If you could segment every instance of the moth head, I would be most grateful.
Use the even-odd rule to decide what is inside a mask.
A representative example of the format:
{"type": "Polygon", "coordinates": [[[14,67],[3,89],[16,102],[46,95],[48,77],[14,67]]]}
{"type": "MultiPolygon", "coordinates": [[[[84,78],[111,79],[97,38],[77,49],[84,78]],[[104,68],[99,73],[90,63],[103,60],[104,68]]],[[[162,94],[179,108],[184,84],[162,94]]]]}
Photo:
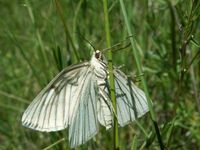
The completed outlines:
{"type": "Polygon", "coordinates": [[[95,58],[99,60],[103,60],[102,53],[98,50],[96,50],[95,53],[95,58]]]}
{"type": "Polygon", "coordinates": [[[102,62],[106,64],[107,64],[107,61],[105,57],[100,50],[96,50],[93,54],[91,61],[93,63],[97,63],[102,62]]]}

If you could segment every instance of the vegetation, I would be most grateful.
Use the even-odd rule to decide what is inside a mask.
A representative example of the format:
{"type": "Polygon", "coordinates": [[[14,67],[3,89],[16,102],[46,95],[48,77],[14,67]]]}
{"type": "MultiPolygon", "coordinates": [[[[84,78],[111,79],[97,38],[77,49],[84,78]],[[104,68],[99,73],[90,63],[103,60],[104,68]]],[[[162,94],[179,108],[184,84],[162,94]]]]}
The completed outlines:
{"type": "MultiPolygon", "coordinates": [[[[194,149],[200,149],[200,54],[200,1],[196,0],[126,0],[100,1],[78,0],[54,0],[50,1],[46,0],[41,1],[37,0],[25,0],[15,1],[0,1],[0,116],[0,149],[15,149],[19,150],[28,149],[32,150],[45,149],[69,149],[68,136],[67,130],[49,133],[44,133],[31,130],[26,128],[21,125],[21,117],[23,112],[41,89],[63,68],[81,61],[89,60],[93,51],[90,45],[85,39],[94,45],[96,49],[104,49],[117,43],[125,44],[130,42],[132,44],[125,49],[108,54],[108,58],[113,60],[113,65],[118,66],[125,65],[121,69],[133,79],[137,85],[143,89],[153,102],[152,107],[149,99],[149,105],[151,112],[136,121],[122,128],[114,129],[119,131],[119,142],[115,146],[119,145],[120,149],[179,149],[183,150],[194,149]],[[108,13],[108,19],[106,19],[106,10],[108,13]],[[105,8],[105,3],[109,5],[105,8]]],[[[112,149],[115,138],[112,129],[107,131],[102,126],[94,139],[76,149],[112,149]]]]}

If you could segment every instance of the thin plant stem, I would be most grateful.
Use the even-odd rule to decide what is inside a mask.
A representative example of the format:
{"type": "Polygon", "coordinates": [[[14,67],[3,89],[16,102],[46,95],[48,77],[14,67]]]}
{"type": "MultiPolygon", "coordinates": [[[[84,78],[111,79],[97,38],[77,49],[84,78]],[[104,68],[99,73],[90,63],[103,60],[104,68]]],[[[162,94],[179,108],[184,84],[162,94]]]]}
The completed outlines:
{"type": "Polygon", "coordinates": [[[22,98],[17,96],[10,93],[5,92],[0,90],[0,95],[2,95],[6,97],[17,101],[20,102],[27,104],[29,104],[28,100],[22,98]]]}
{"type": "MultiPolygon", "coordinates": [[[[108,62],[109,78],[110,88],[111,94],[111,98],[116,115],[117,113],[116,96],[115,93],[115,85],[114,81],[113,68],[112,51],[108,51],[108,62]]],[[[105,25],[106,38],[107,46],[110,47],[111,47],[111,40],[109,24],[108,9],[108,2],[107,0],[103,0],[104,13],[105,25]]],[[[116,150],[120,149],[119,148],[119,140],[118,133],[119,135],[118,126],[118,122],[116,117],[115,115],[113,116],[114,124],[113,136],[114,138],[114,145],[113,149],[116,150]]]]}
{"type": "MultiPolygon", "coordinates": [[[[42,39],[39,29],[37,28],[35,20],[33,11],[31,5],[28,0],[25,1],[25,6],[27,7],[28,13],[30,17],[30,19],[33,25],[35,40],[36,38],[36,43],[39,47],[38,51],[42,58],[43,61],[44,59],[44,66],[45,68],[49,66],[49,64],[45,50],[42,39]]],[[[45,71],[43,72],[46,77],[48,77],[47,71],[46,73],[45,71]]]]}
{"type": "Polygon", "coordinates": [[[40,82],[40,78],[39,78],[38,74],[35,69],[31,62],[30,62],[28,57],[26,55],[23,48],[21,46],[17,40],[17,39],[13,33],[12,32],[8,32],[10,33],[7,33],[10,38],[15,45],[19,50],[19,51],[23,58],[26,62],[30,68],[34,76],[38,82],[42,87],[43,83],[40,82]]]}
{"type": "Polygon", "coordinates": [[[1,103],[0,106],[1,110],[4,109],[9,109],[14,111],[16,115],[16,112],[23,112],[23,109],[15,107],[16,106],[13,106],[6,104],[1,103]]]}
{"type": "Polygon", "coordinates": [[[78,58],[80,58],[78,53],[73,42],[72,38],[70,34],[66,23],[64,17],[62,8],[59,0],[55,0],[56,8],[63,24],[65,32],[66,42],[67,44],[68,39],[72,47],[75,57],[75,61],[81,60],[78,58]]]}
{"type": "MultiPolygon", "coordinates": [[[[200,48],[199,50],[193,58],[190,59],[192,59],[191,62],[188,67],[186,71],[190,70],[191,80],[193,85],[193,89],[195,98],[196,106],[197,111],[200,113],[200,101],[198,92],[198,88],[197,83],[198,83],[195,77],[194,64],[195,63],[193,63],[196,58],[197,58],[198,54],[200,54],[200,48]]],[[[192,52],[191,55],[192,57],[192,52]]]]}
{"type": "MultiPolygon", "coordinates": [[[[165,149],[164,148],[164,147],[161,136],[156,119],[155,113],[154,113],[152,104],[149,94],[148,90],[144,76],[141,76],[141,80],[144,90],[145,94],[147,98],[148,106],[150,113],[151,117],[155,130],[159,144],[161,150],[165,149]]],[[[143,74],[141,62],[140,58],[138,54],[136,46],[136,42],[135,42],[134,38],[132,38],[130,39],[133,52],[136,63],[137,69],[139,74],[143,74]]],[[[122,11],[125,23],[128,33],[129,36],[134,35],[132,31],[131,30],[126,11],[123,0],[120,0],[120,4],[122,11]]]]}
{"type": "Polygon", "coordinates": [[[43,58],[44,62],[47,68],[48,64],[48,60],[47,57],[45,53],[44,46],[42,40],[41,35],[37,27],[36,26],[34,15],[30,4],[28,0],[26,0],[26,5],[30,18],[32,23],[34,27],[35,32],[35,36],[38,44],[41,51],[41,54],[43,58]]]}
{"type": "Polygon", "coordinates": [[[170,29],[171,31],[171,38],[172,54],[172,62],[175,72],[176,70],[176,65],[177,57],[176,42],[176,23],[175,18],[176,20],[175,15],[175,8],[171,3],[171,1],[168,1],[169,9],[170,9],[171,21],[170,29]]]}
{"type": "Polygon", "coordinates": [[[75,37],[76,34],[74,33],[76,33],[77,23],[78,16],[82,5],[84,1],[85,0],[80,0],[77,5],[77,7],[76,7],[74,16],[73,21],[73,40],[75,41],[76,38],[75,37]]]}
{"type": "Polygon", "coordinates": [[[50,149],[56,145],[66,140],[64,139],[66,138],[63,138],[57,141],[45,148],[42,150],[46,150],[50,149]]]}

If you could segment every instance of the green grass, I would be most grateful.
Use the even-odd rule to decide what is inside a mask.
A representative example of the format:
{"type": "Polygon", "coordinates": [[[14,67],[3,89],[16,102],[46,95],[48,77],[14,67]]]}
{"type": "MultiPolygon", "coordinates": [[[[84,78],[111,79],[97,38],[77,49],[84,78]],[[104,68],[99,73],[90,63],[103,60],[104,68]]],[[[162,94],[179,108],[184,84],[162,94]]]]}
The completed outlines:
{"type": "MultiPolygon", "coordinates": [[[[133,45],[123,50],[117,51],[112,53],[112,59],[115,66],[126,65],[121,69],[131,77],[140,88],[144,89],[146,93],[148,88],[148,94],[153,103],[150,107],[151,112],[139,119],[134,123],[119,129],[119,145],[120,149],[160,149],[160,141],[162,136],[162,141],[166,149],[200,149],[200,53],[200,2],[196,0],[189,1],[179,0],[154,1],[150,0],[144,0],[108,1],[109,33],[105,33],[105,18],[103,1],[93,1],[79,0],[72,1],[56,0],[52,1],[25,0],[21,1],[0,1],[0,35],[0,149],[31,149],[33,150],[46,148],[57,149],[69,149],[68,136],[67,130],[53,133],[43,133],[24,128],[21,124],[21,117],[24,110],[37,94],[61,69],[77,62],[90,59],[93,50],[90,45],[83,40],[82,35],[94,45],[96,49],[104,49],[126,39],[131,33],[133,37],[129,39],[133,45]],[[152,120],[158,126],[161,136],[154,130],[155,124],[152,124],[152,120]],[[107,41],[108,35],[105,34],[110,34],[110,45],[107,41]],[[125,4],[122,10],[122,2],[125,4]],[[141,66],[143,70],[139,70],[141,66]]],[[[113,130],[106,131],[102,126],[96,137],[77,149],[112,149],[115,145],[110,141],[114,140],[113,134],[113,130]]]]}
{"type": "MultiPolygon", "coordinates": [[[[113,106],[115,112],[117,113],[117,105],[116,100],[115,83],[113,71],[113,55],[111,50],[109,50],[108,53],[108,65],[109,77],[110,91],[110,96],[113,106]]],[[[111,43],[110,26],[109,19],[108,6],[108,2],[107,0],[103,0],[104,16],[105,27],[106,41],[108,47],[111,47],[111,43]]],[[[115,116],[113,116],[113,148],[114,150],[118,150],[119,148],[119,133],[117,117],[115,116]]]]}

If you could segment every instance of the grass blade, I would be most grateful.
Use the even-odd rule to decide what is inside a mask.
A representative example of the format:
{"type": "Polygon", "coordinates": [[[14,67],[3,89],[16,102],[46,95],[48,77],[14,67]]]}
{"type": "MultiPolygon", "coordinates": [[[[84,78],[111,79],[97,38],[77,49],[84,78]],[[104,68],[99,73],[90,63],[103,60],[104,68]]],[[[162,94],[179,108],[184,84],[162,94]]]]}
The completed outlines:
{"type": "MultiPolygon", "coordinates": [[[[113,71],[112,55],[112,51],[108,51],[108,60],[109,64],[108,62],[109,78],[110,76],[109,80],[110,84],[111,98],[115,112],[117,113],[116,97],[115,92],[115,87],[113,71]]],[[[108,2],[107,0],[103,0],[104,13],[105,25],[106,39],[108,48],[109,47],[111,47],[111,40],[109,24],[108,9],[108,2]]],[[[119,144],[118,131],[119,133],[118,128],[118,124],[116,116],[114,116],[114,128],[113,132],[114,140],[114,150],[118,150],[119,148],[119,144]]]]}
{"type": "MultiPolygon", "coordinates": [[[[141,76],[141,80],[144,90],[145,93],[147,98],[148,105],[150,112],[151,117],[154,127],[158,140],[160,147],[160,149],[164,149],[164,147],[160,133],[157,122],[156,123],[156,118],[155,114],[153,110],[152,103],[150,99],[148,91],[144,77],[145,76],[141,76]]],[[[136,41],[135,43],[134,38],[129,39],[131,40],[131,44],[134,56],[136,63],[137,69],[139,74],[143,74],[141,62],[140,58],[138,54],[136,46],[136,41]]],[[[128,33],[129,37],[130,36],[134,35],[132,31],[131,30],[126,11],[123,0],[120,0],[120,4],[124,19],[125,23],[128,33]]]]}

